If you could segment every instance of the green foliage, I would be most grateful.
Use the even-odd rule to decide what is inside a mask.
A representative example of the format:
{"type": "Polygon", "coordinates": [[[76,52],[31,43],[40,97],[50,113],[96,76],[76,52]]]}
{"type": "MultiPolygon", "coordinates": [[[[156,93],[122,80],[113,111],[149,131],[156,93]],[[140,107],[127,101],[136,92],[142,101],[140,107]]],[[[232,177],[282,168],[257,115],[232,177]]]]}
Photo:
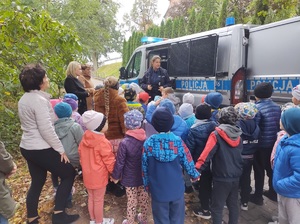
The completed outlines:
{"type": "Polygon", "coordinates": [[[172,31],[172,36],[170,37],[174,38],[178,37],[178,33],[179,23],[179,19],[177,18],[175,18],[173,22],[172,31]]]}
{"type": "Polygon", "coordinates": [[[164,21],[163,19],[160,25],[160,28],[159,37],[164,37],[165,25],[164,21]]]}
{"type": "Polygon", "coordinates": [[[219,16],[218,23],[218,27],[223,27],[225,26],[225,22],[227,15],[228,0],[223,0],[221,10],[219,16]]]}
{"type": "Polygon", "coordinates": [[[188,19],[187,34],[191,34],[195,33],[196,18],[196,14],[195,10],[192,10],[190,14],[188,19]]]}
{"type": "Polygon", "coordinates": [[[105,55],[109,52],[116,51],[120,51],[123,39],[123,37],[120,32],[115,16],[118,9],[118,4],[111,0],[100,1],[98,0],[75,0],[59,1],[21,0],[23,5],[34,7],[38,11],[45,9],[49,12],[51,16],[66,26],[75,30],[76,30],[82,45],[83,53],[86,58],[93,60],[94,66],[97,66],[98,59],[103,55],[105,55]]]}
{"type": "Polygon", "coordinates": [[[172,20],[170,19],[169,18],[166,22],[165,26],[165,30],[164,34],[165,38],[171,38],[172,34],[172,20]]]}
{"type": "Polygon", "coordinates": [[[177,32],[177,36],[180,37],[186,35],[185,23],[185,19],[183,17],[179,17],[179,23],[177,32]]]}
{"type": "MultiPolygon", "coordinates": [[[[119,78],[119,70],[122,65],[122,62],[116,62],[111,64],[100,66],[100,67],[97,71],[96,75],[100,78],[105,78],[109,76],[113,76],[117,78],[119,78]]],[[[125,63],[124,67],[126,65],[125,63]]]]}
{"type": "Polygon", "coordinates": [[[122,62],[122,66],[125,66],[127,61],[128,61],[130,56],[129,53],[128,47],[128,43],[125,39],[123,43],[123,47],[122,62]]]}
{"type": "MultiPolygon", "coordinates": [[[[78,37],[74,31],[64,26],[60,23],[52,19],[50,15],[45,11],[36,11],[29,7],[22,7],[15,3],[12,4],[10,0],[2,0],[0,4],[0,47],[1,51],[0,58],[0,85],[3,85],[0,89],[0,126],[1,124],[0,136],[3,141],[10,141],[13,139],[12,135],[17,135],[14,137],[19,137],[20,127],[17,117],[17,108],[16,104],[22,93],[18,78],[20,71],[25,64],[30,63],[39,62],[46,68],[47,74],[51,81],[51,92],[53,96],[58,96],[63,83],[66,65],[71,61],[79,57],[81,48],[78,37]]],[[[12,145],[9,142],[8,148],[12,145]]]]}

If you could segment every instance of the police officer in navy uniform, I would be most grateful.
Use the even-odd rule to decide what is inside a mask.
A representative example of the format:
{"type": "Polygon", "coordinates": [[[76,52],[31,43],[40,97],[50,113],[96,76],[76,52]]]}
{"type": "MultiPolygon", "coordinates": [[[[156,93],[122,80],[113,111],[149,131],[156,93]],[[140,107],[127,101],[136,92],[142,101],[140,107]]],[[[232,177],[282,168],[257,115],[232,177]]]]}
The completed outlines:
{"type": "Polygon", "coordinates": [[[146,71],[144,76],[141,81],[141,85],[142,89],[146,91],[149,95],[151,97],[149,101],[152,101],[156,95],[157,95],[161,96],[161,92],[163,88],[167,87],[171,87],[171,82],[168,74],[166,70],[160,67],[161,63],[161,59],[159,55],[154,55],[151,60],[151,64],[150,68],[146,71]]]}

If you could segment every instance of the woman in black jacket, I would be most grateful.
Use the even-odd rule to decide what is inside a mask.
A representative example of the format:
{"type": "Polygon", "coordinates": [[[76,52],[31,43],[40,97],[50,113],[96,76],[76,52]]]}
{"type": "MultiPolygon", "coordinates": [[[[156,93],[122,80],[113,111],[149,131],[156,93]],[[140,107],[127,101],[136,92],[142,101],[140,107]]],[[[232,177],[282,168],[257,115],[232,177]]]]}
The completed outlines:
{"type": "Polygon", "coordinates": [[[82,74],[81,68],[81,64],[79,62],[73,61],[71,62],[70,62],[67,68],[66,75],[67,76],[64,82],[64,87],[67,93],[71,93],[75,94],[78,98],[78,113],[82,115],[87,109],[87,105],[86,98],[90,95],[88,91],[86,91],[83,84],[79,79],[82,74]]]}
{"type": "Polygon", "coordinates": [[[158,55],[154,55],[151,60],[151,64],[150,68],[146,71],[144,76],[141,81],[141,85],[142,89],[148,93],[150,97],[150,101],[154,100],[155,95],[160,95],[161,97],[161,92],[163,88],[167,87],[171,87],[171,84],[169,76],[166,70],[160,67],[161,63],[161,59],[158,55]]]}

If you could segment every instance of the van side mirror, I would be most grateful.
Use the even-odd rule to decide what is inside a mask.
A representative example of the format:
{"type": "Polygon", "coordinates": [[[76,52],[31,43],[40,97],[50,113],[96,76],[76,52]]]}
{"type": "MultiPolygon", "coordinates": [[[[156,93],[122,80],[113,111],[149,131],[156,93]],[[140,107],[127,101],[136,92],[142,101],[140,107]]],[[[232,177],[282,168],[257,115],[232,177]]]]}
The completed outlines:
{"type": "Polygon", "coordinates": [[[119,69],[120,73],[120,79],[126,79],[127,77],[127,72],[125,68],[126,67],[122,67],[119,69]]]}

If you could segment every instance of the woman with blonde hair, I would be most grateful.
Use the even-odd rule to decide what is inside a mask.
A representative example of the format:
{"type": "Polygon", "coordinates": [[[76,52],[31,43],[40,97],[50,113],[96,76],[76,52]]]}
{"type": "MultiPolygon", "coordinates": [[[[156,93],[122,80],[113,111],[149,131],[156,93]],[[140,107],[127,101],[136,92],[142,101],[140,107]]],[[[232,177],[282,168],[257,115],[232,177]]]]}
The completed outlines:
{"type": "Polygon", "coordinates": [[[95,111],[103,113],[108,119],[108,129],[105,135],[108,140],[112,143],[114,153],[118,151],[119,144],[124,137],[126,132],[124,122],[124,114],[129,111],[127,104],[125,99],[118,94],[119,84],[117,78],[111,76],[104,79],[104,87],[96,91],[94,95],[94,101],[95,111]]]}
{"type": "Polygon", "coordinates": [[[161,96],[161,91],[166,87],[171,87],[171,84],[169,76],[166,69],[165,69],[160,66],[161,64],[161,60],[160,56],[156,55],[154,55],[151,59],[151,64],[150,68],[146,71],[144,76],[141,81],[141,85],[142,89],[148,93],[150,97],[151,97],[149,101],[155,100],[153,98],[157,95],[161,96]]]}
{"type": "Polygon", "coordinates": [[[79,62],[73,61],[69,63],[69,64],[66,71],[66,78],[64,82],[64,87],[67,93],[71,93],[75,94],[78,98],[78,113],[82,115],[87,109],[87,103],[86,98],[90,96],[89,92],[85,90],[84,86],[80,80],[82,75],[81,65],[79,62]]]}

